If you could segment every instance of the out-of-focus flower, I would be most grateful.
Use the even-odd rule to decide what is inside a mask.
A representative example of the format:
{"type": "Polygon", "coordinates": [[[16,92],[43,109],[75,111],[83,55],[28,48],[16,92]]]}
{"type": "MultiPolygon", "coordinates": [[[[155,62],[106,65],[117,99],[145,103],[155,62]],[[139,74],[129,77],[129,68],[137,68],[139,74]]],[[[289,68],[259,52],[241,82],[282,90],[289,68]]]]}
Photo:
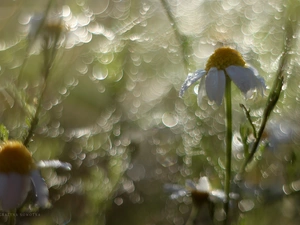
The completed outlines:
{"type": "MultiPolygon", "coordinates": [[[[284,121],[273,120],[269,121],[264,130],[261,139],[265,145],[266,149],[277,153],[284,152],[289,153],[288,149],[291,147],[295,140],[298,140],[300,132],[300,129],[292,122],[284,121]]],[[[243,126],[239,134],[237,131],[233,136],[233,151],[237,153],[243,152],[245,147],[243,142],[250,146],[250,148],[255,140],[255,138],[252,132],[252,128],[248,126],[243,126]]]]}
{"type": "Polygon", "coordinates": [[[252,95],[253,90],[257,89],[262,95],[265,88],[265,83],[263,78],[259,76],[257,71],[254,68],[246,66],[246,63],[240,53],[237,51],[228,47],[221,47],[216,50],[210,57],[207,62],[205,69],[200,69],[193,73],[188,74],[187,78],[183,84],[180,91],[180,97],[182,97],[186,90],[194,83],[201,78],[206,75],[205,79],[202,79],[199,86],[198,95],[198,104],[200,104],[204,95],[207,94],[208,99],[214,102],[219,105],[221,105],[225,91],[226,76],[228,76],[243,93],[248,97],[252,95]]]}
{"type": "MultiPolygon", "coordinates": [[[[165,190],[172,193],[170,197],[173,199],[184,196],[190,196],[192,199],[195,205],[200,206],[204,203],[207,202],[217,203],[218,202],[223,202],[226,200],[226,196],[224,192],[222,190],[216,189],[212,189],[209,181],[207,177],[203,176],[205,177],[200,177],[198,183],[194,183],[193,181],[189,180],[186,181],[186,187],[181,186],[176,184],[166,184],[165,186],[165,190]]],[[[234,199],[238,197],[238,195],[233,193],[230,193],[230,198],[234,199]]]]}
{"type": "Polygon", "coordinates": [[[292,122],[282,121],[270,121],[267,126],[263,134],[262,138],[267,140],[269,144],[268,145],[269,149],[274,150],[279,148],[283,146],[284,145],[289,145],[293,143],[293,140],[297,140],[297,136],[299,136],[299,130],[292,122]]]}
{"type": "Polygon", "coordinates": [[[30,26],[28,36],[29,41],[31,44],[39,37],[43,39],[48,42],[50,42],[46,44],[50,44],[54,43],[56,45],[60,38],[61,34],[65,31],[65,27],[63,26],[61,18],[52,18],[50,19],[45,17],[45,15],[34,15],[33,17],[32,15],[30,22],[30,26]]]}
{"type": "MultiPolygon", "coordinates": [[[[38,170],[39,167],[44,167],[43,163],[44,162],[36,164],[33,159],[31,154],[25,146],[21,142],[17,141],[4,141],[0,146],[0,197],[1,209],[5,211],[17,208],[23,203],[26,198],[32,182],[35,192],[37,199],[37,205],[41,207],[45,207],[49,204],[48,199],[48,189],[43,178],[41,176],[38,170]]],[[[56,167],[62,167],[66,169],[71,169],[70,164],[65,163],[61,163],[57,160],[53,161],[49,161],[48,163],[44,163],[49,166],[52,164],[56,167]]]]}

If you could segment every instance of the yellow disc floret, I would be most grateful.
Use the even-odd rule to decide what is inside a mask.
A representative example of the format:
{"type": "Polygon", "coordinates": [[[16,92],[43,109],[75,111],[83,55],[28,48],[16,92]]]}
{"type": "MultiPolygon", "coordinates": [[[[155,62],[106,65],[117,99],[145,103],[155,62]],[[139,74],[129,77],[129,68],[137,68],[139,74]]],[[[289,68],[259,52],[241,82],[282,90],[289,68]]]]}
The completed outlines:
{"type": "Polygon", "coordinates": [[[224,70],[228,67],[233,65],[237,66],[241,66],[243,67],[245,66],[245,62],[241,54],[237,51],[228,47],[222,47],[215,50],[215,51],[210,57],[207,62],[205,70],[208,71],[213,67],[217,68],[219,70],[224,70]]]}
{"type": "Polygon", "coordinates": [[[31,154],[28,150],[21,142],[17,141],[5,141],[0,147],[0,173],[9,173],[13,172],[21,174],[29,174],[31,170],[33,170],[35,166],[34,161],[31,154]]]}

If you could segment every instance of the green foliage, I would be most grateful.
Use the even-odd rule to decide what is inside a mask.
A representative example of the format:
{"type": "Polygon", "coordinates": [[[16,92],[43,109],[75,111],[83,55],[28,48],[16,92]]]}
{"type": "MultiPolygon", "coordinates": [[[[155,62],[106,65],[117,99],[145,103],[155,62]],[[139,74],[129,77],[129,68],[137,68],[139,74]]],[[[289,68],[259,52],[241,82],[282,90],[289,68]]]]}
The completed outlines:
{"type": "Polygon", "coordinates": [[[3,141],[7,141],[9,138],[9,132],[7,128],[2,124],[0,124],[0,140],[3,141]]]}
{"type": "MultiPolygon", "coordinates": [[[[224,189],[226,127],[224,101],[220,108],[208,101],[203,101],[198,107],[196,94],[199,86],[192,86],[181,100],[177,94],[188,73],[204,67],[207,60],[216,48],[226,45],[240,52],[248,63],[254,66],[266,81],[265,96],[246,100],[232,83],[232,127],[234,139],[232,150],[231,189],[240,196],[233,211],[233,220],[242,225],[283,221],[287,224],[297,224],[300,218],[297,213],[299,193],[299,167],[298,163],[300,102],[299,83],[299,21],[299,2],[295,0],[283,1],[232,1],[180,1],[138,1],[134,0],[114,1],[71,1],[67,2],[26,0],[21,3],[14,0],[6,6],[0,6],[4,13],[1,17],[0,52],[0,106],[0,136],[2,141],[10,139],[24,140],[35,160],[58,159],[72,164],[72,171],[43,170],[42,174],[49,188],[52,207],[48,209],[39,209],[39,217],[17,218],[17,223],[43,224],[164,224],[183,224],[187,221],[198,221],[189,214],[192,204],[188,195],[172,201],[163,190],[164,183],[184,185],[187,179],[198,180],[200,176],[207,176],[215,189],[224,189]],[[33,39],[29,38],[31,19],[35,14],[41,19],[33,39]],[[247,209],[241,207],[241,200],[250,202],[247,209]],[[284,186],[288,188],[290,195],[282,191],[284,186]],[[50,24],[54,25],[59,23],[63,26],[46,26],[50,24]],[[272,218],[275,213],[278,220],[272,218]]],[[[30,211],[35,196],[30,194],[22,210],[30,211]]],[[[222,224],[223,212],[216,210],[214,224],[222,224]]],[[[5,222],[4,216],[0,222],[5,222]]]]}

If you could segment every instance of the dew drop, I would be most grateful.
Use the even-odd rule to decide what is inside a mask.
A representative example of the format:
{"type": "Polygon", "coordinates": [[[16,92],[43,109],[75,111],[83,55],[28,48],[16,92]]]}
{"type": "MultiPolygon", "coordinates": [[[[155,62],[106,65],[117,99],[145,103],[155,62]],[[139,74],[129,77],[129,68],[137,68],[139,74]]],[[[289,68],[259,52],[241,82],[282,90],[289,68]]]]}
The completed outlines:
{"type": "Polygon", "coordinates": [[[96,64],[95,66],[94,64],[93,71],[93,77],[98,80],[103,80],[108,76],[108,72],[107,68],[104,67],[98,64],[96,64]]]}

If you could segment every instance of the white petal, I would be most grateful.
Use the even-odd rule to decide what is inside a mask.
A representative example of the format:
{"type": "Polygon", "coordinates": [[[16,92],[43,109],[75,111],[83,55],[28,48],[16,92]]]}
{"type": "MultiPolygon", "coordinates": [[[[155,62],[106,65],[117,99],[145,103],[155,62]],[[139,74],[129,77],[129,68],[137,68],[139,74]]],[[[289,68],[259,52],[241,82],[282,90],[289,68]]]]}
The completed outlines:
{"type": "Polygon", "coordinates": [[[35,15],[31,17],[30,21],[29,25],[30,24],[29,34],[28,35],[30,40],[34,39],[38,32],[43,22],[43,17],[40,15],[35,15]]]}
{"type": "Polygon", "coordinates": [[[45,161],[40,161],[36,164],[38,168],[62,168],[66,170],[71,170],[71,164],[64,162],[62,162],[58,160],[47,160],[45,161]]]}
{"type": "Polygon", "coordinates": [[[210,184],[210,183],[207,177],[201,177],[199,180],[199,181],[197,185],[197,190],[203,192],[210,192],[211,187],[210,184]]]}
{"type": "Polygon", "coordinates": [[[252,69],[239,66],[229,66],[226,70],[227,73],[231,79],[241,91],[245,94],[250,90],[252,90],[259,87],[261,83],[258,78],[254,75],[254,71],[252,69]]]}
{"type": "Polygon", "coordinates": [[[7,188],[8,176],[5,174],[1,173],[0,176],[0,200],[2,203],[2,199],[5,194],[5,192],[7,188]]]}
{"type": "Polygon", "coordinates": [[[264,90],[266,90],[265,80],[260,76],[256,76],[257,79],[255,81],[255,86],[258,92],[263,96],[264,90]]]}
{"type": "Polygon", "coordinates": [[[248,64],[246,67],[252,70],[255,76],[259,76],[258,70],[254,67],[248,64]]]}
{"type": "Polygon", "coordinates": [[[187,191],[185,189],[181,189],[183,190],[180,190],[177,192],[171,194],[170,197],[172,199],[176,199],[180,197],[183,197],[188,195],[187,191]]]}
{"type": "Polygon", "coordinates": [[[171,192],[170,198],[172,199],[176,199],[180,197],[186,196],[188,194],[186,189],[180,185],[174,184],[165,184],[164,187],[165,191],[170,192],[171,192]]]}
{"type": "MultiPolygon", "coordinates": [[[[227,197],[224,191],[222,190],[217,189],[217,190],[210,191],[212,192],[210,193],[209,197],[211,201],[216,203],[217,202],[225,202],[227,198],[227,197]]],[[[235,200],[239,199],[239,194],[231,192],[230,194],[229,192],[229,198],[233,200],[235,200]]]]}
{"type": "Polygon", "coordinates": [[[182,97],[187,89],[194,83],[198,80],[204,75],[206,74],[206,71],[204,70],[197,70],[197,71],[193,73],[189,73],[188,76],[182,86],[180,91],[179,96],[182,97]]]}
{"type": "Polygon", "coordinates": [[[198,89],[197,102],[200,107],[203,98],[206,94],[205,85],[205,79],[202,79],[200,82],[198,89]]]}
{"type": "Polygon", "coordinates": [[[35,170],[31,172],[31,178],[34,186],[37,199],[37,204],[41,207],[45,207],[49,204],[48,199],[49,192],[45,182],[43,178],[41,176],[38,170],[35,170]]]}
{"type": "Polygon", "coordinates": [[[225,202],[226,198],[226,196],[224,192],[225,191],[219,190],[215,190],[211,191],[211,192],[209,197],[212,202],[225,202]]]}
{"type": "Polygon", "coordinates": [[[237,86],[246,96],[247,97],[251,96],[253,92],[251,91],[257,89],[260,94],[263,95],[263,92],[266,87],[265,84],[264,79],[258,75],[258,73],[254,68],[250,67],[231,66],[227,68],[226,67],[226,71],[232,80],[237,86]]]}
{"type": "Polygon", "coordinates": [[[180,190],[184,189],[184,187],[180,185],[176,184],[170,184],[168,183],[164,185],[164,190],[168,192],[176,192],[180,190]]]}
{"type": "Polygon", "coordinates": [[[264,77],[259,76],[259,74],[257,70],[253,67],[250,66],[249,69],[253,71],[254,74],[256,79],[251,79],[252,85],[251,83],[251,88],[253,89],[257,89],[260,94],[263,95],[263,93],[266,88],[265,82],[263,78],[264,77]]]}
{"type": "Polygon", "coordinates": [[[6,180],[6,184],[4,189],[1,190],[3,194],[1,198],[1,205],[3,210],[6,211],[16,208],[21,205],[24,201],[30,188],[30,180],[29,176],[15,173],[12,173],[7,175],[7,179],[4,178],[3,180],[6,180]]]}
{"type": "Polygon", "coordinates": [[[187,188],[193,190],[197,189],[196,188],[196,187],[195,183],[191,180],[188,179],[188,181],[187,179],[185,183],[187,188]]]}
{"type": "Polygon", "coordinates": [[[221,105],[223,98],[225,90],[225,75],[224,71],[220,70],[217,70],[217,68],[212,67],[208,72],[206,79],[206,92],[209,99],[210,100],[215,102],[219,105],[221,105]]]}

